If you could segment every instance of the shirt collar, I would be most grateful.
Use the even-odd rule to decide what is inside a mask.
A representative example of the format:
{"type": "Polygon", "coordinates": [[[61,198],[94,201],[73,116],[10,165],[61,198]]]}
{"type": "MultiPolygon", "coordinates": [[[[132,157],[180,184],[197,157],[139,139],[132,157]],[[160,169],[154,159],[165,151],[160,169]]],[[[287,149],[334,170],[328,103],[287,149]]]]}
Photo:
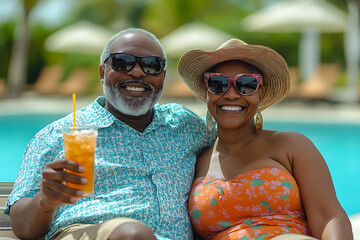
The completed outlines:
{"type": "MultiPolygon", "coordinates": [[[[90,117],[90,119],[87,119],[87,122],[98,127],[99,128],[104,128],[108,127],[114,123],[116,121],[121,125],[127,125],[116,118],[115,116],[105,109],[105,97],[103,96],[99,96],[94,102],[89,105],[90,117]]],[[[153,108],[153,117],[152,121],[146,129],[145,132],[150,131],[156,129],[160,126],[165,125],[167,122],[166,118],[164,115],[163,111],[161,111],[161,107],[159,103],[156,103],[153,108]]]]}
{"type": "Polygon", "coordinates": [[[88,120],[87,118],[88,123],[89,123],[98,127],[99,128],[105,128],[109,126],[115,122],[117,120],[115,116],[105,109],[105,97],[103,96],[99,96],[95,101],[90,104],[88,110],[90,114],[88,114],[89,118],[88,120]]]}
{"type": "Polygon", "coordinates": [[[149,125],[145,130],[144,132],[151,131],[156,129],[163,125],[167,124],[166,115],[168,115],[164,112],[163,112],[159,103],[156,103],[153,108],[153,117],[152,121],[149,125]]]}

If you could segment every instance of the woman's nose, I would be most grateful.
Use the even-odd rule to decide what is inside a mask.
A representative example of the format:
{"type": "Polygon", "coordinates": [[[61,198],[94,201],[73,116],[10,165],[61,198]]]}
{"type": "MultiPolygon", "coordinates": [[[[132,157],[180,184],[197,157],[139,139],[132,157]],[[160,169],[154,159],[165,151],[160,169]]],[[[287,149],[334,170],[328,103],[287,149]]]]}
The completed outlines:
{"type": "Polygon", "coordinates": [[[240,98],[241,96],[237,91],[235,88],[234,84],[231,83],[229,89],[228,89],[226,93],[225,91],[224,97],[229,99],[233,99],[240,98]]]}

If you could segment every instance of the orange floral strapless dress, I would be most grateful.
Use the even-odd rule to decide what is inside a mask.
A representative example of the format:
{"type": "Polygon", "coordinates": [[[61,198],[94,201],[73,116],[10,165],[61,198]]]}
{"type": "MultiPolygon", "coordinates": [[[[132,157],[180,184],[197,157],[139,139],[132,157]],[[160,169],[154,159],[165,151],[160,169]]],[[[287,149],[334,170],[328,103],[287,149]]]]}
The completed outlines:
{"type": "Polygon", "coordinates": [[[218,240],[222,239],[233,240],[268,239],[286,233],[293,233],[306,235],[310,235],[301,201],[299,189],[293,176],[285,170],[277,168],[263,168],[253,170],[242,174],[228,181],[224,181],[211,177],[200,177],[195,180],[193,184],[189,200],[189,212],[193,227],[197,234],[204,239],[209,239],[218,240]]]}

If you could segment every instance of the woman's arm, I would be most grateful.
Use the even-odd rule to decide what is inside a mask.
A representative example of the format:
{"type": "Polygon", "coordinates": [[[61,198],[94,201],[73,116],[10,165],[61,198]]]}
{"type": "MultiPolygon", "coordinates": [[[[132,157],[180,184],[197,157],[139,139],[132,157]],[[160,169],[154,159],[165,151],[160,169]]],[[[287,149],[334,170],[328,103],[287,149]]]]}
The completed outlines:
{"type": "Polygon", "coordinates": [[[345,212],[341,206],[337,198],[330,173],[326,163],[319,151],[311,141],[300,133],[292,132],[288,132],[288,139],[287,143],[289,148],[289,158],[292,162],[293,174],[298,184],[300,191],[302,201],[311,233],[315,237],[319,239],[326,240],[330,239],[349,240],[353,239],[351,224],[345,212]]]}

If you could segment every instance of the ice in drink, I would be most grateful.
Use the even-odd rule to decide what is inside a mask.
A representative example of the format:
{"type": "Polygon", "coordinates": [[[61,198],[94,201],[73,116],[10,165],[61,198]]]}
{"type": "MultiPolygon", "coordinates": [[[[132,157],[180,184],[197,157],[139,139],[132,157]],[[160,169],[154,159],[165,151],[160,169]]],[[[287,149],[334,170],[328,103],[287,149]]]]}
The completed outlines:
{"type": "MultiPolygon", "coordinates": [[[[84,191],[84,196],[89,196],[93,194],[94,190],[94,163],[96,143],[97,132],[97,128],[93,126],[64,126],[63,129],[63,136],[65,155],[66,158],[75,162],[84,167],[85,171],[81,173],[73,172],[73,173],[81,176],[87,179],[88,183],[84,185],[76,184],[68,182],[66,184],[67,186],[84,191]]],[[[70,170],[66,170],[70,172],[70,170]]]]}

